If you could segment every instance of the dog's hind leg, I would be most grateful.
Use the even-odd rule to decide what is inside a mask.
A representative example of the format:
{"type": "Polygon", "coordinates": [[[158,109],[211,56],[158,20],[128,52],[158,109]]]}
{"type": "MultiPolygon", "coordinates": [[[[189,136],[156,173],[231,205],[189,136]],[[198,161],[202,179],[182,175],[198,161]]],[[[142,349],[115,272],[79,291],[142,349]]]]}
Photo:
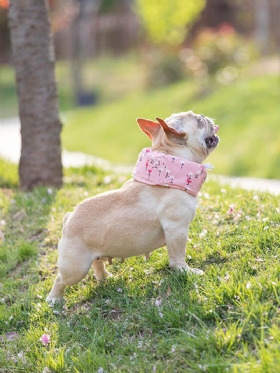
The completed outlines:
{"type": "Polygon", "coordinates": [[[80,243],[79,248],[78,255],[77,250],[73,247],[73,243],[68,245],[67,240],[62,239],[59,244],[58,272],[58,276],[57,276],[51,291],[46,300],[50,303],[54,303],[62,299],[64,290],[66,286],[70,286],[75,284],[81,281],[87,274],[90,268],[94,258],[94,254],[80,243]]]}
{"type": "Polygon", "coordinates": [[[52,289],[47,298],[46,301],[53,304],[57,301],[58,301],[62,300],[64,291],[66,286],[66,284],[64,284],[62,275],[59,272],[58,274],[53,285],[52,289]]]}
{"type": "Polygon", "coordinates": [[[97,258],[97,259],[93,261],[92,265],[97,281],[99,281],[107,277],[112,277],[112,274],[108,272],[105,268],[104,261],[107,261],[107,258],[106,258],[100,257],[102,258],[97,258]]]}

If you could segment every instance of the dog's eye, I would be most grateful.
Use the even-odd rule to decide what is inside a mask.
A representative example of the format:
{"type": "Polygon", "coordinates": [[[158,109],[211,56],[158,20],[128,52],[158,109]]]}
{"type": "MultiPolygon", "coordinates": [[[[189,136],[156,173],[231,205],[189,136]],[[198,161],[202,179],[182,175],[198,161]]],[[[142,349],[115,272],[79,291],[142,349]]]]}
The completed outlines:
{"type": "Polygon", "coordinates": [[[197,123],[199,128],[201,128],[201,129],[205,127],[207,123],[207,121],[204,115],[199,115],[197,118],[197,123]]]}

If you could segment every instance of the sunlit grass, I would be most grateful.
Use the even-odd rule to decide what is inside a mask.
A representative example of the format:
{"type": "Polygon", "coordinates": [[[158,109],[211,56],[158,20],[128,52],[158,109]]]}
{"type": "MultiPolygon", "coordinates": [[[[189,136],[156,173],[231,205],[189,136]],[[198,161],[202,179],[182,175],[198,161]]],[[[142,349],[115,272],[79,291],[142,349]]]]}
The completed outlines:
{"type": "Polygon", "coordinates": [[[122,263],[117,259],[108,267],[115,277],[98,286],[92,272],[80,283],[66,290],[65,303],[52,308],[46,304],[45,299],[52,285],[56,273],[57,243],[61,233],[62,216],[84,198],[119,186],[127,176],[112,174],[105,179],[106,173],[95,168],[86,167],[66,171],[64,187],[58,191],[46,188],[39,188],[30,193],[24,194],[15,187],[0,190],[0,229],[6,239],[0,247],[1,264],[0,293],[0,351],[1,371],[6,372],[173,372],[240,372],[277,373],[280,362],[279,302],[280,292],[279,283],[280,207],[278,198],[267,194],[228,188],[209,181],[204,184],[199,200],[202,209],[198,209],[190,230],[186,259],[190,265],[205,270],[205,275],[199,278],[169,270],[166,249],[162,248],[152,253],[151,258],[146,262],[143,257],[133,257],[122,263]],[[50,337],[50,342],[45,346],[39,340],[44,333],[50,337]],[[30,255],[29,247],[37,248],[38,255],[30,255]],[[24,260],[19,255],[20,247],[24,247],[24,260]]]}

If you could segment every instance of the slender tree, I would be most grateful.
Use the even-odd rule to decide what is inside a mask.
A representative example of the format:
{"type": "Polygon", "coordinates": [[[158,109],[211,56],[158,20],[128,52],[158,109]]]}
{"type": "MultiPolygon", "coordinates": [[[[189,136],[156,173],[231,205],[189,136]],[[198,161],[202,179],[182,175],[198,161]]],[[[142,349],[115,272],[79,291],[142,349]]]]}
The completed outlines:
{"type": "Polygon", "coordinates": [[[62,125],[59,119],[57,91],[54,72],[55,62],[52,34],[47,0],[11,0],[8,14],[13,54],[13,62],[15,67],[21,126],[21,154],[19,166],[20,185],[23,190],[30,190],[38,185],[60,187],[62,183],[62,170],[60,134],[62,125]]]}

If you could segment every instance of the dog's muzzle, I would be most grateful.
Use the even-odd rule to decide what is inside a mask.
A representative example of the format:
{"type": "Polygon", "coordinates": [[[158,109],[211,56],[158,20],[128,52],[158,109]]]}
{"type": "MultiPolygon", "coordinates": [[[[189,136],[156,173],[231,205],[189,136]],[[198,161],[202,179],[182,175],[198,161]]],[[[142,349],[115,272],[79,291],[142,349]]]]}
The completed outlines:
{"type": "Polygon", "coordinates": [[[207,148],[214,148],[218,145],[219,141],[219,137],[215,135],[214,135],[210,137],[207,137],[205,140],[205,141],[207,148]]]}
{"type": "Polygon", "coordinates": [[[214,128],[214,134],[211,136],[206,138],[205,141],[207,148],[214,148],[218,145],[219,141],[219,137],[216,135],[215,135],[218,131],[219,130],[219,126],[215,125],[214,128]]]}

